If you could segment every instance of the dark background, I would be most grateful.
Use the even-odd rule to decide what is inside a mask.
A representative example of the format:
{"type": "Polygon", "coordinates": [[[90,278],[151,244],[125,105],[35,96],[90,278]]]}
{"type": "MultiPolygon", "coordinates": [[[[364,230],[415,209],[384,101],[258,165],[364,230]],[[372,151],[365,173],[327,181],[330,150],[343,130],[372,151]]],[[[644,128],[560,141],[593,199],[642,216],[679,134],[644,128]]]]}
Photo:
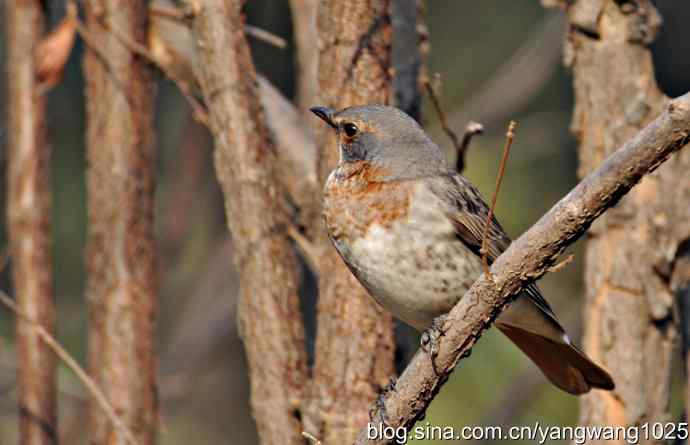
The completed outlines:
{"type": "MultiPolygon", "coordinates": [[[[222,200],[212,170],[210,137],[191,121],[184,102],[171,82],[160,80],[157,97],[157,234],[160,251],[160,354],[162,421],[161,444],[254,443],[256,438],[248,406],[248,383],[243,352],[235,327],[236,277],[232,274],[231,247],[227,241],[222,200]]],[[[443,78],[442,99],[454,127],[460,133],[467,119],[483,121],[487,133],[473,142],[466,173],[487,196],[491,195],[508,119],[516,119],[520,123],[496,213],[512,237],[520,234],[576,183],[576,144],[568,130],[572,106],[571,78],[561,63],[563,21],[557,12],[544,10],[536,0],[436,1],[427,1],[427,20],[430,36],[429,72],[439,72],[443,78]]],[[[63,82],[49,93],[48,125],[53,154],[52,163],[54,260],[59,340],[84,364],[86,345],[86,307],[84,299],[84,257],[86,214],[83,78],[80,71],[83,48],[79,42],[70,60],[63,82]]],[[[436,425],[525,424],[574,424],[577,420],[577,399],[552,387],[513,345],[491,330],[475,349],[470,360],[464,360],[431,406],[426,421],[436,425]]],[[[658,0],[657,5],[665,21],[653,49],[659,85],[666,94],[676,96],[690,89],[690,1],[658,0]]],[[[579,337],[582,294],[581,272],[582,252],[578,244],[574,262],[560,272],[548,275],[542,282],[543,291],[573,336],[579,337]]],[[[16,443],[16,419],[12,315],[0,308],[0,443],[16,443]]],[[[67,367],[59,366],[61,432],[65,443],[84,443],[85,392],[67,367]]],[[[272,80],[289,98],[293,95],[294,69],[292,44],[283,50],[251,40],[257,69],[272,80]]],[[[253,0],[247,7],[248,22],[291,40],[290,11],[286,0],[253,0]]],[[[433,109],[426,103],[423,117],[434,139],[445,148],[451,144],[440,130],[433,109]]],[[[675,368],[674,415],[681,415],[681,364],[675,368]]],[[[6,54],[4,28],[0,28],[0,67],[5,85],[6,54]]],[[[6,168],[6,122],[0,124],[0,163],[6,168]]],[[[61,0],[51,2],[51,23],[59,22],[65,11],[61,0]]],[[[7,269],[0,276],[2,289],[12,290],[7,269]]],[[[5,216],[0,221],[0,247],[6,245],[5,216]]],[[[0,200],[4,211],[6,180],[0,181],[0,200]]],[[[0,90],[0,104],[5,108],[6,88],[0,90]]]]}

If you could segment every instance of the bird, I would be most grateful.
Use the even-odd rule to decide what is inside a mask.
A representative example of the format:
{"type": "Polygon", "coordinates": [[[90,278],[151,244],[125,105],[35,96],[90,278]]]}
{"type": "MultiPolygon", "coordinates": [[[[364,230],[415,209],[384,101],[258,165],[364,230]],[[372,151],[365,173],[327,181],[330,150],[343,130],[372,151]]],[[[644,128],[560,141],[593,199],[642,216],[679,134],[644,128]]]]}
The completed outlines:
{"type": "MultiPolygon", "coordinates": [[[[348,268],[378,304],[407,324],[423,332],[434,326],[434,320],[450,311],[482,273],[482,240],[489,209],[477,188],[461,174],[449,168],[444,154],[415,120],[397,108],[383,105],[362,105],[336,110],[321,106],[309,109],[335,131],[340,160],[326,180],[323,191],[322,212],[329,238],[348,268]]],[[[495,325],[529,357],[555,386],[571,394],[583,394],[594,388],[612,391],[615,385],[609,373],[590,359],[571,341],[536,284],[529,284],[496,319],[495,325]]],[[[494,216],[490,221],[487,236],[487,259],[490,265],[512,242],[494,216]]]]}

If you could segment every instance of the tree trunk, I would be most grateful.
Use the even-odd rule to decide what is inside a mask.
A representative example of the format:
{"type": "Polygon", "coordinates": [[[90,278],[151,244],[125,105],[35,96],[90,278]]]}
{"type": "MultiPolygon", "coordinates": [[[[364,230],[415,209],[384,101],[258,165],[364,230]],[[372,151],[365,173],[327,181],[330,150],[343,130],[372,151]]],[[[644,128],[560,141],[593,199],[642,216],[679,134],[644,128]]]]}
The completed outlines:
{"type": "Polygon", "coordinates": [[[680,316],[681,346],[682,361],[686,379],[685,396],[685,420],[690,413],[690,236],[681,245],[677,252],[671,277],[671,285],[677,298],[680,316]]]}
{"type": "MultiPolygon", "coordinates": [[[[594,391],[581,399],[581,423],[585,425],[636,425],[656,421],[670,421],[669,404],[671,357],[676,336],[672,312],[673,296],[669,286],[669,274],[659,272],[670,268],[681,240],[686,239],[690,233],[689,220],[690,185],[687,180],[687,172],[690,167],[690,152],[685,149],[647,178],[614,208],[592,226],[586,252],[585,282],[586,286],[584,347],[590,356],[610,371],[616,383],[615,392],[594,391]]],[[[648,48],[660,24],[658,13],[650,1],[580,0],[567,6],[570,26],[566,48],[566,61],[574,75],[575,107],[572,128],[580,143],[580,176],[590,173],[608,155],[658,114],[667,101],[656,86],[651,54],[648,48]]]]}
{"type": "Polygon", "coordinates": [[[317,73],[318,63],[318,48],[315,42],[318,37],[316,19],[319,4],[318,0],[290,0],[290,5],[296,54],[296,104],[301,113],[306,113],[309,107],[314,106],[313,101],[317,98],[319,85],[317,73]]]}
{"type": "Polygon", "coordinates": [[[276,150],[269,137],[258,95],[255,70],[244,34],[240,0],[207,0],[202,2],[188,2],[195,11],[193,25],[201,62],[200,84],[209,113],[209,122],[215,143],[215,167],[224,194],[227,219],[235,249],[235,264],[240,276],[240,298],[238,310],[238,320],[247,355],[251,384],[251,405],[261,444],[303,444],[300,421],[306,372],[306,353],[298,293],[298,264],[286,231],[290,216],[279,188],[276,150]]]}
{"type": "Polygon", "coordinates": [[[420,81],[424,71],[423,61],[428,50],[427,33],[423,16],[424,5],[422,0],[391,0],[390,7],[391,22],[393,35],[391,45],[391,63],[393,70],[393,87],[394,105],[405,112],[419,122],[421,122],[422,92],[420,81]]]}
{"type": "MultiPolygon", "coordinates": [[[[368,420],[368,407],[394,374],[393,358],[394,344],[391,316],[375,303],[346,267],[326,236],[321,218],[320,197],[314,201],[318,209],[312,211],[313,219],[310,229],[321,254],[318,262],[319,294],[314,376],[310,400],[311,404],[305,420],[305,429],[329,445],[353,443],[358,431],[368,420]]],[[[319,35],[319,68],[320,104],[334,108],[373,103],[392,103],[392,79],[389,71],[392,34],[389,11],[390,2],[383,0],[362,0],[346,2],[332,0],[321,3],[317,20],[319,35]]],[[[319,175],[321,185],[338,162],[338,152],[332,131],[320,127],[317,132],[320,143],[319,175]]]]}
{"type": "MultiPolygon", "coordinates": [[[[6,2],[6,19],[8,35],[8,104],[9,122],[8,145],[8,181],[7,212],[13,281],[18,305],[21,311],[54,335],[55,311],[53,298],[50,215],[51,211],[50,188],[49,149],[46,137],[45,118],[46,101],[39,91],[34,60],[34,52],[44,34],[45,20],[41,2],[32,0],[6,2]]],[[[52,352],[40,339],[30,322],[17,317],[16,326],[16,339],[18,355],[18,403],[20,419],[20,443],[26,445],[55,444],[58,440],[56,407],[55,358],[52,352]]]]}
{"type": "MultiPolygon", "coordinates": [[[[88,212],[89,226],[87,260],[87,298],[89,305],[89,371],[140,445],[156,443],[158,419],[155,342],[155,323],[157,311],[157,290],[155,244],[153,235],[154,189],[154,139],[152,126],[154,94],[150,71],[143,60],[131,52],[109,29],[114,27],[143,45],[146,41],[147,17],[147,2],[132,0],[125,1],[105,0],[99,3],[87,1],[87,26],[93,40],[87,48],[84,63],[87,105],[88,181],[88,212]]],[[[124,444],[127,439],[110,422],[98,406],[93,401],[90,406],[89,441],[98,444],[124,444]]]]}

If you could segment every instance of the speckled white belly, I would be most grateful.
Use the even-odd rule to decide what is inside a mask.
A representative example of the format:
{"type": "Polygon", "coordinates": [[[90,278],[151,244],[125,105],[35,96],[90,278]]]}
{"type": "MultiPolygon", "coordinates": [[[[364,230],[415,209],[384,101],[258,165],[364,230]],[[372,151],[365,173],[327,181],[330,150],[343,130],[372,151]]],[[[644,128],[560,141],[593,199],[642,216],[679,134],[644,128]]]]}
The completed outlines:
{"type": "Polygon", "coordinates": [[[395,222],[388,229],[378,225],[370,226],[367,236],[358,239],[349,246],[336,243],[337,248],[354,273],[378,303],[402,320],[420,330],[428,328],[436,317],[449,311],[481,273],[481,261],[458,240],[452,225],[442,210],[437,198],[420,186],[406,218],[395,222]]]}

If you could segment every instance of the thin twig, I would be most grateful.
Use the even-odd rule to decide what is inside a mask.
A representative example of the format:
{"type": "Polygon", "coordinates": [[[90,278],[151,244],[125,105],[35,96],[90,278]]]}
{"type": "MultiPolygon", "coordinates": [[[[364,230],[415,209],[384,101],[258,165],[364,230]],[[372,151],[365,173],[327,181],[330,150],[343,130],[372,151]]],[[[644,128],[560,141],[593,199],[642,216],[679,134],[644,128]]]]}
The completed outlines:
{"type": "Polygon", "coordinates": [[[549,268],[549,272],[557,272],[561,270],[567,266],[574,258],[574,254],[570,254],[558,263],[554,265],[549,268]]]}
{"type": "Polygon", "coordinates": [[[245,25],[244,28],[246,34],[258,40],[262,41],[283,50],[288,45],[285,39],[270,32],[266,30],[250,25],[245,25]]]}
{"type": "Polygon", "coordinates": [[[190,8],[182,7],[166,6],[162,5],[150,4],[149,7],[149,14],[158,16],[160,17],[183,22],[189,20],[193,17],[193,13],[190,8]]]}
{"type": "Polygon", "coordinates": [[[191,85],[165,66],[159,63],[155,57],[147,47],[134,40],[116,26],[108,18],[103,18],[102,22],[121,43],[131,51],[148,61],[157,67],[171,80],[175,83],[192,108],[195,119],[204,125],[208,125],[208,114],[204,106],[193,94],[191,85]]]}
{"type": "Polygon", "coordinates": [[[474,121],[469,121],[466,126],[461,143],[461,145],[457,153],[456,164],[456,170],[459,174],[464,170],[465,166],[465,158],[468,151],[472,139],[475,135],[479,135],[483,133],[484,129],[483,125],[481,123],[474,121]]]}
{"type": "Polygon", "coordinates": [[[484,129],[482,124],[474,121],[471,121],[466,125],[462,140],[460,140],[455,132],[450,127],[447,122],[447,118],[440,101],[439,95],[436,86],[440,81],[440,77],[438,73],[435,74],[435,83],[427,78],[423,82],[441,123],[442,128],[452,142],[457,155],[456,166],[456,170],[460,173],[464,170],[465,164],[465,156],[469,148],[472,137],[482,133],[484,129]]]}
{"type": "Polygon", "coordinates": [[[505,169],[510,150],[514,137],[517,124],[515,121],[510,121],[506,135],[506,140],[497,178],[494,192],[492,198],[491,204],[484,228],[482,238],[482,243],[480,251],[482,258],[483,266],[485,275],[491,280],[493,280],[489,269],[486,245],[488,234],[488,232],[494,213],[498,195],[500,190],[501,183],[505,173],[505,169]]]}
{"type": "Polygon", "coordinates": [[[9,247],[6,247],[0,250],[0,272],[4,271],[4,270],[9,262],[10,258],[10,251],[9,247]]]}
{"type": "Polygon", "coordinates": [[[121,431],[126,440],[132,445],[139,445],[133,434],[122,421],[109,401],[97,384],[67,351],[59,343],[45,328],[19,309],[19,308],[5,292],[0,290],[0,302],[18,316],[34,326],[37,334],[41,339],[75,374],[107,415],[115,428],[121,431]]]}
{"type": "MultiPolygon", "coordinates": [[[[193,12],[188,8],[170,7],[162,5],[157,5],[153,4],[149,6],[149,13],[162,18],[173,20],[181,22],[185,22],[193,18],[193,12]]],[[[283,38],[264,29],[254,26],[245,24],[244,29],[246,34],[258,40],[262,41],[280,49],[285,49],[287,46],[287,41],[283,38]]]]}
{"type": "MultiPolygon", "coordinates": [[[[438,115],[442,128],[451,140],[456,151],[460,153],[462,149],[462,145],[456,133],[448,126],[446,115],[441,105],[438,93],[432,81],[427,78],[423,82],[431,100],[438,115]]],[[[437,83],[440,79],[440,75],[437,72],[434,77],[437,83]]]]}
{"type": "MultiPolygon", "coordinates": [[[[108,20],[101,17],[100,19],[103,23],[118,40],[128,49],[159,68],[168,78],[174,82],[191,107],[195,119],[204,125],[208,125],[208,115],[204,106],[193,94],[191,85],[163,65],[159,63],[149,50],[143,45],[133,40],[108,20]]],[[[96,43],[96,39],[91,36],[89,31],[77,17],[75,17],[76,28],[78,33],[90,49],[94,51],[102,62],[112,71],[108,64],[108,60],[96,43]]],[[[76,11],[76,0],[69,0],[68,7],[76,11]]],[[[183,10],[180,14],[184,14],[183,10]]]]}
{"type": "MultiPolygon", "coordinates": [[[[90,50],[94,53],[105,67],[108,72],[115,74],[115,71],[110,64],[108,59],[96,42],[96,38],[92,36],[90,32],[87,28],[81,21],[78,16],[78,8],[76,0],[68,0],[67,7],[67,14],[72,16],[75,24],[75,28],[79,36],[90,50]]],[[[113,78],[119,85],[119,80],[114,76],[113,78]]]]}
{"type": "Polygon", "coordinates": [[[317,246],[305,236],[301,232],[297,226],[293,224],[289,224],[286,231],[288,235],[295,243],[312,270],[317,270],[316,267],[319,263],[319,259],[321,258],[321,253],[317,246]]]}
{"type": "Polygon", "coordinates": [[[313,435],[312,434],[305,431],[302,431],[302,436],[307,439],[313,444],[311,445],[322,445],[322,442],[313,435]]]}

